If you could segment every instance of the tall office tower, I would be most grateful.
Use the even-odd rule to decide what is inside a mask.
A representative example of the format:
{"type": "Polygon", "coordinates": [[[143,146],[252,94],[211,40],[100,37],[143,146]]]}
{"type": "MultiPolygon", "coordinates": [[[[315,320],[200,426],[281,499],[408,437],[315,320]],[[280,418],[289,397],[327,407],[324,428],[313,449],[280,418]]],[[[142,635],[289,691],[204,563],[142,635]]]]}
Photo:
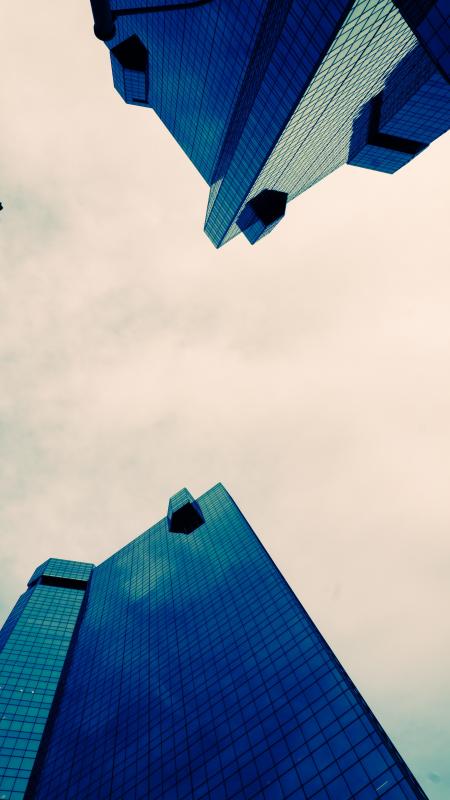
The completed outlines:
{"type": "Polygon", "coordinates": [[[109,44],[114,85],[127,103],[152,107],[210,186],[205,231],[217,248],[242,232],[252,244],[271,231],[285,214],[286,203],[347,162],[392,173],[415,157],[450,125],[450,0],[186,0],[92,0],[96,35],[109,44]],[[407,91],[401,84],[406,73],[408,78],[407,91]]]}
{"type": "Polygon", "coordinates": [[[195,501],[185,488],[171,499],[166,517],[91,572],[91,565],[51,560],[34,574],[31,588],[12,612],[3,635],[9,704],[4,716],[10,759],[1,781],[0,798],[13,800],[24,797],[36,800],[145,800],[251,800],[350,800],[411,800],[426,797],[387,736],[223,486],[218,484],[195,501]],[[26,792],[25,785],[39,741],[40,745],[26,792]],[[44,681],[51,682],[46,696],[44,681]]]}

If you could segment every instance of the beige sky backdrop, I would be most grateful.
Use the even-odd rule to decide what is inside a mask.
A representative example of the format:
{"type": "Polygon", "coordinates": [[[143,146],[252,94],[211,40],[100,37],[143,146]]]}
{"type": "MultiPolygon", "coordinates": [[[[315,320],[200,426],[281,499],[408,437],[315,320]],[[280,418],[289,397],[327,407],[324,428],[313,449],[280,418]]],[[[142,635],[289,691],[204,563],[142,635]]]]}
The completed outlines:
{"type": "Polygon", "coordinates": [[[272,235],[253,248],[241,237],[217,253],[202,232],[208,188],[151,111],[126,106],[113,89],[107,51],[93,36],[88,0],[59,3],[42,0],[28,4],[4,3],[1,13],[1,99],[0,198],[6,207],[0,216],[1,350],[1,518],[3,549],[1,596],[5,616],[36,564],[51,555],[99,562],[165,514],[168,497],[184,485],[198,495],[220,479],[230,491],[433,800],[450,797],[449,671],[450,463],[450,275],[447,243],[449,139],[441,139],[395,177],[346,167],[289,205],[286,218],[272,235]]]}

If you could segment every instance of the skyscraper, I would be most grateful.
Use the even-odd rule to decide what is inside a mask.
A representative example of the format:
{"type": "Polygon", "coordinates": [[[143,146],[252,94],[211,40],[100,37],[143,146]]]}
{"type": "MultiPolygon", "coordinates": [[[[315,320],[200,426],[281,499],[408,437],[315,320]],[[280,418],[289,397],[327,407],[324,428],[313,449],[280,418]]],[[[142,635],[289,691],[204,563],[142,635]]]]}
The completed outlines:
{"type": "Polygon", "coordinates": [[[217,248],[242,232],[252,244],[270,232],[283,216],[288,202],[346,162],[390,173],[405,165],[450,126],[450,0],[206,0],[150,2],[146,0],[92,0],[96,35],[108,42],[115,87],[127,103],[152,107],[210,186],[205,231],[217,248]],[[407,91],[402,85],[407,74],[407,91]]]}
{"type": "Polygon", "coordinates": [[[313,800],[410,800],[426,796],[225,489],[219,483],[195,501],[185,488],[169,500],[169,515],[97,567],[51,559],[34,573],[28,591],[19,601],[4,628],[2,662],[6,667],[7,700],[3,711],[6,763],[0,785],[0,798],[14,800],[24,797],[49,800],[121,800],[126,799],[184,800],[248,798],[313,800]]]}

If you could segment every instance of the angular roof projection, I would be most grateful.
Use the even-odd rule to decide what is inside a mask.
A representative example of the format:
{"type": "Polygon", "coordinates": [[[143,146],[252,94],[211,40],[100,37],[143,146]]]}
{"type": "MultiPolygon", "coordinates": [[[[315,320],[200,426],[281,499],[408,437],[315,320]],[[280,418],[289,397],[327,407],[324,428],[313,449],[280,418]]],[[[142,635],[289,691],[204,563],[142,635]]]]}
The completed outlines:
{"type": "Polygon", "coordinates": [[[346,162],[392,173],[418,155],[431,141],[448,129],[450,122],[449,76],[450,44],[449,0],[226,0],[192,0],[188,2],[137,0],[92,0],[96,35],[110,47],[114,86],[127,103],[152,107],[211,188],[204,230],[217,248],[242,232],[252,244],[270,232],[284,216],[284,205],[346,162]],[[258,214],[257,208],[268,192],[284,198],[278,214],[258,214]],[[413,85],[407,98],[401,92],[402,66],[407,61],[413,85]],[[440,119],[417,140],[414,131],[431,113],[440,119]],[[396,134],[388,133],[389,115],[396,117],[396,134]],[[423,70],[423,58],[432,68],[423,70]],[[439,111],[434,99],[439,94],[439,111]]]}

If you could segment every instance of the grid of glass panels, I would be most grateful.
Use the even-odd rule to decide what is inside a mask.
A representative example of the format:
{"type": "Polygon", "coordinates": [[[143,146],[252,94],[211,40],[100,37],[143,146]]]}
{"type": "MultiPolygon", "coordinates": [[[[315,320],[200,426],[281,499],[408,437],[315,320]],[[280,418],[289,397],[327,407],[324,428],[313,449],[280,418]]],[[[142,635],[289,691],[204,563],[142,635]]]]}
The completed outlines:
{"type": "Polygon", "coordinates": [[[414,156],[397,149],[390,148],[390,147],[367,143],[367,119],[370,113],[370,107],[361,116],[357,123],[355,130],[355,135],[349,155],[349,162],[351,165],[386,173],[391,174],[402,168],[411,161],[414,156]]]}
{"type": "MultiPolygon", "coordinates": [[[[390,0],[356,0],[349,14],[263,168],[256,179],[245,164],[246,175],[254,183],[246,186],[239,179],[239,171],[244,169],[245,151],[237,149],[234,161],[218,193],[204,229],[217,246],[241,232],[233,219],[238,216],[247,200],[267,188],[287,192],[290,200],[346,162],[354,118],[363,104],[382,89],[385,77],[416,43],[414,35],[390,0]]],[[[266,131],[256,133],[256,142],[263,141],[266,131]]]]}
{"type": "MultiPolygon", "coordinates": [[[[163,8],[174,4],[165,0],[155,13],[118,17],[116,37],[107,45],[112,48],[136,34],[149,52],[149,103],[211,187],[204,230],[217,247],[241,232],[235,222],[246,203],[263,189],[276,188],[294,198],[346,162],[353,121],[367,101],[382,89],[385,78],[417,42],[408,21],[443,72],[448,66],[444,45],[449,31],[444,12],[445,2],[425,3],[419,14],[408,0],[397,3],[406,19],[402,17],[392,0],[214,0],[202,6],[171,11],[163,8]]],[[[130,6],[129,0],[112,0],[113,11],[130,6]]],[[[120,81],[115,82],[125,100],[134,102],[120,81]]],[[[437,92],[437,79],[433,79],[426,102],[437,92]]],[[[149,0],[136,0],[131,6],[151,7],[149,0]]],[[[147,94],[147,77],[141,77],[147,94]]],[[[141,104],[141,94],[136,94],[136,103],[141,104]]]]}
{"type": "Polygon", "coordinates": [[[380,124],[381,132],[425,143],[429,143],[447,131],[450,126],[450,86],[421,47],[417,46],[406,57],[387,80],[383,96],[380,124]]]}
{"type": "Polygon", "coordinates": [[[89,563],[54,558],[50,558],[37,567],[30,579],[28,585],[32,584],[42,575],[54,577],[67,578],[77,580],[88,581],[94,565],[89,563]]]}
{"type": "MultiPolygon", "coordinates": [[[[41,740],[84,595],[84,591],[64,588],[45,586],[38,584],[29,589],[19,600],[2,629],[0,660],[0,800],[21,800],[24,796],[30,775],[41,740]]],[[[87,579],[93,565],[50,559],[35,570],[30,583],[44,573],[55,576],[87,579]]]]}
{"type": "MultiPolygon", "coordinates": [[[[210,182],[216,160],[250,60],[256,35],[268,0],[214,0],[207,5],[189,9],[120,17],[117,21],[117,35],[107,45],[112,48],[135,33],[149,51],[149,103],[205,179],[210,182]]],[[[147,0],[112,0],[112,9],[153,5],[147,0]]]]}
{"type": "Polygon", "coordinates": [[[450,81],[450,50],[449,46],[450,34],[450,23],[449,0],[393,0],[407,21],[430,56],[437,65],[446,79],[450,81]]]}
{"type": "Polygon", "coordinates": [[[31,592],[27,591],[21,595],[15,605],[4,624],[0,632],[0,653],[3,647],[21,616],[22,612],[27,604],[32,594],[31,592]]]}
{"type": "Polygon", "coordinates": [[[237,145],[233,159],[220,187],[213,186],[214,204],[209,201],[205,230],[215,244],[219,245],[242,204],[250,188],[316,71],[352,4],[343,0],[309,2],[305,0],[294,0],[290,6],[290,12],[279,38],[240,140],[237,145]]]}
{"type": "Polygon", "coordinates": [[[407,164],[415,155],[414,148],[409,150],[408,143],[419,143],[423,148],[447,130],[450,125],[450,86],[420,46],[416,46],[401,62],[390,75],[380,98],[380,110],[374,113],[374,103],[368,102],[353,125],[348,161],[353,165],[391,173],[407,164]],[[376,130],[371,130],[375,119],[376,130]]]}
{"type": "Polygon", "coordinates": [[[87,604],[33,797],[37,800],[84,798],[88,800],[148,800],[239,800],[283,800],[287,798],[323,800],[411,800],[425,797],[389,740],[224,488],[219,484],[197,500],[206,522],[189,535],[170,533],[165,518],[94,570],[87,604]]]}

